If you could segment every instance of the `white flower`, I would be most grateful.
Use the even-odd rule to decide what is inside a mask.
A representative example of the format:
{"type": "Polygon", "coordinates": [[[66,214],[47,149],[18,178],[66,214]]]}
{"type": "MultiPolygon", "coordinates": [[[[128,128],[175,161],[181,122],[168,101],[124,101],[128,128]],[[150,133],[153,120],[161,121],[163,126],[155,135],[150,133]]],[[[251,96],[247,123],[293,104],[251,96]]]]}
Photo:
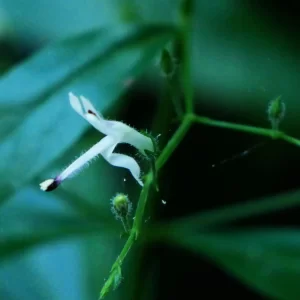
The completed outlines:
{"type": "Polygon", "coordinates": [[[140,133],[133,128],[121,122],[116,121],[106,120],[103,117],[93,106],[88,99],[82,96],[76,97],[73,93],[69,93],[70,104],[75,111],[84,118],[95,128],[106,136],[93,146],[53,179],[48,179],[40,184],[40,188],[44,191],[51,191],[58,187],[60,183],[76,173],[91,160],[101,154],[106,161],[112,165],[118,167],[122,167],[128,169],[140,185],[144,186],[140,178],[140,168],[136,160],[129,156],[113,152],[118,143],[126,143],[131,145],[138,149],[142,154],[146,155],[145,150],[154,151],[152,139],[140,133]]]}

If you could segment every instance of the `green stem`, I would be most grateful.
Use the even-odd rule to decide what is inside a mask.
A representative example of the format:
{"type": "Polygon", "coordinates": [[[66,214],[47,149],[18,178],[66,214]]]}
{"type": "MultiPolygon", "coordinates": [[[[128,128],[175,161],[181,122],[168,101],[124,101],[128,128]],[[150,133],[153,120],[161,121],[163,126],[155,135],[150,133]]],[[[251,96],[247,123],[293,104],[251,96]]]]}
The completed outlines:
{"type": "Polygon", "coordinates": [[[99,299],[103,299],[111,289],[114,284],[115,280],[115,277],[119,275],[118,272],[119,271],[121,266],[135,239],[135,234],[134,236],[133,231],[131,231],[131,233],[118,257],[114,263],[111,269],[110,274],[108,278],[105,282],[100,292],[99,299]]]}
{"type": "Polygon", "coordinates": [[[153,177],[152,173],[149,173],[146,177],[145,183],[140,195],[137,207],[133,225],[133,234],[135,234],[135,238],[137,239],[140,231],[141,230],[143,221],[144,213],[151,185],[153,181],[153,177]]]}
{"type": "Polygon", "coordinates": [[[192,23],[191,12],[183,12],[181,28],[181,37],[182,47],[183,69],[183,82],[184,96],[186,108],[186,113],[193,113],[193,92],[192,73],[191,66],[192,42],[191,36],[192,30],[192,23]]]}
{"type": "Polygon", "coordinates": [[[112,272],[116,267],[121,266],[134,241],[135,235],[131,233],[125,244],[121,252],[113,265],[111,269],[112,272]]]}
{"type": "Polygon", "coordinates": [[[183,80],[184,96],[186,107],[186,113],[192,113],[193,111],[193,87],[191,75],[191,63],[190,59],[191,55],[190,46],[189,30],[184,30],[183,34],[183,41],[184,45],[183,52],[183,80]]]}
{"type": "Polygon", "coordinates": [[[295,145],[300,146],[300,140],[297,139],[293,137],[289,136],[282,132],[271,129],[269,129],[258,127],[239,124],[223,121],[215,120],[205,117],[195,115],[191,114],[189,118],[193,121],[191,122],[200,123],[206,125],[217,127],[234,130],[244,132],[260,135],[272,138],[273,139],[281,139],[295,145]]]}
{"type": "Polygon", "coordinates": [[[283,140],[292,144],[297,145],[295,146],[300,146],[300,140],[290,136],[283,133],[281,133],[283,134],[279,137],[283,140]]]}
{"type": "MultiPolygon", "coordinates": [[[[159,171],[164,165],[189,130],[191,123],[191,121],[189,117],[183,119],[183,121],[175,133],[169,141],[159,157],[156,163],[156,170],[159,171]]],[[[146,177],[144,186],[141,192],[136,211],[135,218],[133,226],[133,231],[137,236],[142,226],[142,222],[150,188],[150,187],[153,182],[153,174],[149,173],[146,177]]]]}
{"type": "Polygon", "coordinates": [[[169,141],[159,157],[156,163],[156,168],[158,172],[161,168],[162,168],[173,152],[182,140],[190,128],[191,124],[192,124],[192,120],[190,117],[190,115],[186,115],[175,133],[169,141]]]}
{"type": "MultiPolygon", "coordinates": [[[[169,141],[159,157],[156,163],[156,170],[159,171],[164,165],[182,140],[190,128],[191,122],[190,118],[186,117],[181,124],[175,133],[169,141]]],[[[150,187],[153,182],[153,174],[149,173],[146,177],[145,183],[139,198],[138,204],[136,212],[135,219],[133,226],[133,229],[137,235],[142,227],[142,222],[150,188],[150,187]]]]}
{"type": "MultiPolygon", "coordinates": [[[[146,176],[144,186],[141,192],[138,203],[133,224],[132,229],[128,238],[120,254],[113,265],[109,277],[106,281],[100,293],[100,298],[102,298],[106,295],[110,288],[110,285],[113,281],[113,277],[115,277],[117,268],[120,268],[124,260],[136,239],[138,238],[143,222],[144,213],[150,189],[153,182],[153,175],[150,171],[146,176]]],[[[169,141],[159,157],[156,163],[156,167],[157,171],[162,168],[171,155],[182,140],[189,129],[191,125],[191,120],[188,115],[183,121],[177,130],[169,141]]]]}
{"type": "Polygon", "coordinates": [[[122,223],[125,233],[128,234],[130,231],[130,226],[129,222],[128,217],[122,217],[121,219],[121,223],[122,223]]]}

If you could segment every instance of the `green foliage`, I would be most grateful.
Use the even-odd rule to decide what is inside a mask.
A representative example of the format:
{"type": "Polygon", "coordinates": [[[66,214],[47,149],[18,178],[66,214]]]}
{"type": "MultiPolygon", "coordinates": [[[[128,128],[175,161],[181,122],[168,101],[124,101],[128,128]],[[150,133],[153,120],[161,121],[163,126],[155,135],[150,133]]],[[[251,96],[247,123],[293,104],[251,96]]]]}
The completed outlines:
{"type": "MultiPolygon", "coordinates": [[[[106,234],[115,228],[111,221],[91,201],[90,195],[95,203],[95,196],[99,183],[93,185],[89,182],[89,192],[79,196],[67,194],[62,191],[54,196],[42,197],[38,191],[38,178],[45,178],[45,168],[50,166],[68,150],[87,131],[87,127],[70,109],[67,98],[68,91],[77,91],[90,97],[100,99],[98,105],[102,112],[112,107],[116,101],[126,90],[125,82],[130,78],[135,78],[150,65],[156,55],[174,33],[174,28],[161,26],[151,26],[129,27],[123,26],[114,30],[99,29],[74,36],[45,47],[26,61],[13,69],[2,78],[0,85],[3,92],[0,101],[2,141],[0,148],[1,161],[0,166],[1,174],[5,174],[2,178],[0,185],[2,207],[1,212],[2,229],[0,259],[6,259],[35,246],[72,237],[89,236],[101,233],[103,242],[106,234]],[[47,213],[47,205],[51,202],[65,202],[77,213],[71,217],[62,212],[58,215],[47,213]],[[10,232],[18,223],[16,218],[11,218],[16,207],[9,205],[17,202],[23,230],[10,232]],[[26,220],[20,206],[23,200],[26,205],[25,210],[31,210],[30,206],[36,203],[26,220]],[[33,192],[21,193],[30,183],[34,187],[33,192]],[[35,210],[35,206],[44,207],[43,211],[35,210]],[[107,220],[105,228],[100,225],[107,220]]],[[[84,191],[84,181],[74,186],[84,191]]],[[[64,160],[64,164],[70,161],[69,154],[64,160]]],[[[95,178],[95,171],[92,170],[92,177],[95,178]]],[[[106,252],[115,253],[107,248],[106,252]]]]}
{"type": "MultiPolygon", "coordinates": [[[[124,299],[123,277],[132,281],[132,265],[126,270],[125,259],[132,256],[137,242],[163,242],[173,246],[180,246],[208,258],[214,263],[260,293],[279,299],[298,299],[299,249],[299,231],[295,229],[259,227],[251,230],[235,228],[236,222],[299,205],[299,192],[279,195],[203,212],[164,224],[145,226],[147,206],[160,196],[165,181],[160,180],[161,171],[188,134],[204,125],[270,139],[299,147],[300,140],[292,137],[298,128],[299,88],[294,64],[280,57],[278,48],[294,58],[298,57],[292,44],[282,42],[284,38],[258,21],[258,16],[248,14],[247,6],[232,2],[232,7],[224,0],[218,5],[203,1],[116,1],[98,3],[89,23],[81,23],[73,28],[69,23],[64,33],[60,25],[47,43],[25,60],[9,69],[6,61],[0,64],[5,66],[0,83],[0,175],[0,282],[5,282],[8,273],[14,276],[26,268],[32,278],[38,278],[36,287],[30,289],[30,279],[23,281],[14,293],[15,286],[11,283],[0,286],[0,299],[96,299],[108,296],[124,299]],[[122,202],[114,203],[114,211],[119,215],[127,234],[124,239],[119,239],[121,229],[109,213],[111,195],[127,193],[131,183],[125,186],[126,174],[124,170],[116,170],[101,160],[52,194],[45,194],[38,190],[38,182],[55,174],[75,156],[100,139],[70,108],[67,99],[68,91],[93,99],[102,114],[109,114],[109,118],[131,106],[123,98],[130,84],[142,75],[151,73],[155,77],[154,85],[158,77],[167,97],[158,103],[158,111],[152,127],[165,137],[159,152],[154,138],[155,154],[147,152],[148,160],[143,161],[148,171],[143,177],[144,185],[137,198],[135,187],[129,196],[135,211],[133,220],[129,220],[131,209],[122,202]],[[258,124],[269,118],[272,129],[220,120],[198,113],[203,107],[216,104],[238,112],[239,116],[255,117],[258,124]],[[279,132],[278,125],[285,113],[285,105],[279,96],[272,101],[268,109],[266,101],[281,93],[291,109],[285,117],[285,130],[279,132]],[[99,27],[98,13],[112,20],[111,26],[99,27]],[[63,273],[56,278],[62,265],[73,272],[65,278],[63,273]],[[248,33],[240,29],[239,18],[248,25],[248,33]],[[225,26],[230,18],[231,11],[238,11],[230,26],[225,26]],[[258,33],[256,26],[264,29],[264,34],[258,33]],[[66,255],[59,247],[65,243],[66,255]],[[159,77],[159,67],[166,76],[159,77]],[[268,44],[277,45],[277,50],[268,44]]],[[[146,103],[142,97],[137,112],[144,127],[142,111],[146,103]]],[[[207,171],[197,168],[197,175],[205,176],[207,171]]],[[[194,199],[198,202],[201,197],[201,186],[194,199]]],[[[193,161],[206,159],[201,154],[193,161]]],[[[49,28],[46,19],[41,28],[49,28]]],[[[78,12],[80,7],[73,3],[78,12]]]]}
{"type": "Polygon", "coordinates": [[[174,243],[195,252],[206,256],[215,263],[229,272],[248,285],[254,287],[262,293],[277,299],[283,299],[290,300],[297,299],[300,291],[298,282],[299,262],[299,249],[300,245],[299,234],[299,230],[295,229],[269,229],[261,228],[254,230],[244,230],[230,231],[215,233],[214,232],[208,233],[188,235],[187,231],[184,235],[174,235],[174,243]]]}

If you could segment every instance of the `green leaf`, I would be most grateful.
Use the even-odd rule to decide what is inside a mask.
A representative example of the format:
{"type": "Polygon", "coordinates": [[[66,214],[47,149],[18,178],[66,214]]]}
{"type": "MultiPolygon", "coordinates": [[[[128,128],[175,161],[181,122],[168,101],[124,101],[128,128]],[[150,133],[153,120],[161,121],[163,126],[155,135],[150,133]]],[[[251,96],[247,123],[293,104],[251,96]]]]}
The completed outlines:
{"type": "Polygon", "coordinates": [[[213,233],[179,236],[174,235],[173,242],[191,250],[205,255],[218,264],[225,270],[231,273],[248,285],[267,295],[276,299],[289,300],[294,300],[299,299],[300,289],[299,281],[300,265],[300,231],[298,230],[279,228],[281,229],[260,229],[217,233],[213,233]]]}
{"type": "Polygon", "coordinates": [[[85,255],[93,255],[89,253],[82,252],[82,248],[88,239],[86,235],[84,238],[78,237],[76,239],[59,241],[52,243],[48,243],[37,249],[33,249],[29,252],[23,253],[11,260],[1,263],[0,274],[1,286],[7,290],[7,298],[0,294],[1,299],[66,299],[70,298],[75,299],[97,299],[97,294],[91,294],[86,283],[87,278],[100,281],[105,275],[104,269],[109,268],[111,251],[107,239],[101,235],[98,235],[98,245],[102,245],[101,251],[93,254],[95,255],[90,259],[98,259],[99,254],[102,258],[103,264],[100,268],[102,274],[97,278],[92,278],[89,266],[85,264],[85,255]]]}
{"type": "Polygon", "coordinates": [[[148,67],[157,53],[173,35],[175,29],[165,26],[123,27],[122,28],[105,30],[101,29],[85,33],[47,47],[27,61],[10,72],[0,82],[1,93],[0,100],[0,127],[4,138],[0,146],[0,172],[3,176],[0,185],[0,201],[4,201],[13,192],[29,182],[70,147],[83,133],[88,125],[82,120],[78,119],[78,115],[72,111],[68,103],[67,95],[70,90],[77,94],[82,94],[94,100],[96,106],[102,111],[108,109],[124,91],[124,81],[133,76],[135,77],[148,67]]]}
{"type": "Polygon", "coordinates": [[[51,193],[40,193],[36,188],[26,188],[17,193],[1,207],[1,212],[0,225],[1,229],[0,236],[0,262],[9,257],[13,256],[31,248],[47,243],[63,239],[76,238],[84,236],[93,236],[97,234],[119,236],[120,228],[113,217],[104,213],[98,212],[98,219],[84,217],[71,207],[65,204],[56,194],[51,193]]]}

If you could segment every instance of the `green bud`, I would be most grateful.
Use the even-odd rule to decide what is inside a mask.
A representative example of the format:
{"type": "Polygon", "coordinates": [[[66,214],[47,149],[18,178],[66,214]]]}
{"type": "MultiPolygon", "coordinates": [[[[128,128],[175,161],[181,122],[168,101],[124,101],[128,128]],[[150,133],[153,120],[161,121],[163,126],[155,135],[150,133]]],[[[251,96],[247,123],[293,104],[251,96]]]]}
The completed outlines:
{"type": "Polygon", "coordinates": [[[174,65],[173,60],[168,50],[167,49],[163,49],[161,54],[160,61],[160,66],[162,71],[165,76],[172,76],[172,75],[174,72],[174,65]]]}
{"type": "Polygon", "coordinates": [[[123,226],[125,233],[127,234],[130,232],[131,228],[129,217],[131,215],[132,209],[132,204],[129,200],[127,195],[120,193],[119,192],[116,196],[111,199],[112,208],[111,209],[117,220],[120,220],[123,226]]]}
{"type": "Polygon", "coordinates": [[[132,210],[132,205],[128,198],[128,196],[124,194],[120,193],[119,193],[114,197],[113,197],[111,201],[112,205],[112,211],[116,217],[117,219],[121,219],[126,218],[129,216],[132,210]]]}
{"type": "Polygon", "coordinates": [[[285,115],[285,104],[281,99],[281,95],[274,100],[271,101],[268,107],[268,110],[267,110],[269,121],[271,122],[272,128],[272,129],[277,130],[278,130],[279,124],[283,119],[285,115]]]}
{"type": "Polygon", "coordinates": [[[194,7],[194,0],[183,0],[181,1],[180,12],[183,17],[188,17],[193,13],[194,7]]]}

